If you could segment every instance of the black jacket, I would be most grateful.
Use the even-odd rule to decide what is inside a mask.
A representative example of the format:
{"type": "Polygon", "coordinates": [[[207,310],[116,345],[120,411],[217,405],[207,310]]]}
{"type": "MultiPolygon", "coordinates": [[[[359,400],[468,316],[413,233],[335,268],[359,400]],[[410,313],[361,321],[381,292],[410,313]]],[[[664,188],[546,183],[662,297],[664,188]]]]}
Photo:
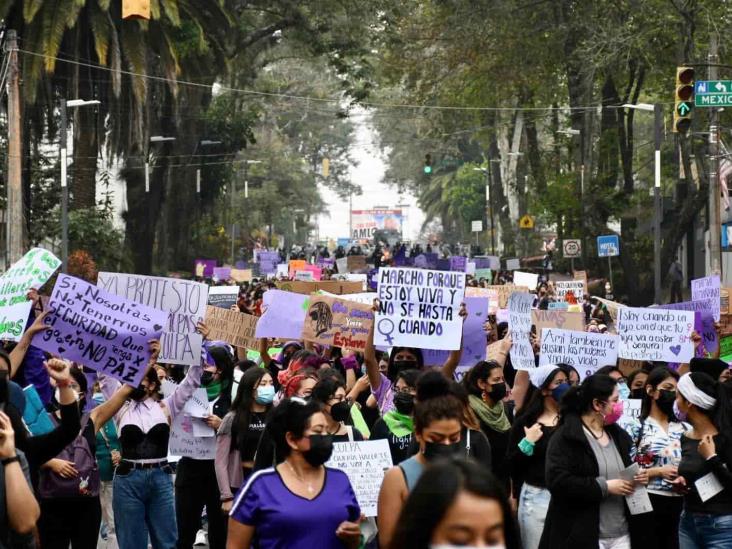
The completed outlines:
{"type": "MultiPolygon", "coordinates": [[[[599,508],[603,497],[601,489],[596,479],[600,475],[596,458],[583,430],[580,417],[569,414],[551,438],[546,456],[546,481],[551,497],[540,545],[540,549],[558,549],[562,548],[581,549],[597,549],[599,540],[599,508]]],[[[626,466],[631,465],[631,449],[633,444],[630,436],[622,429],[616,425],[610,425],[605,428],[613,440],[626,466]]],[[[639,547],[637,517],[631,517],[626,505],[626,513],[633,547],[639,547]]]]}

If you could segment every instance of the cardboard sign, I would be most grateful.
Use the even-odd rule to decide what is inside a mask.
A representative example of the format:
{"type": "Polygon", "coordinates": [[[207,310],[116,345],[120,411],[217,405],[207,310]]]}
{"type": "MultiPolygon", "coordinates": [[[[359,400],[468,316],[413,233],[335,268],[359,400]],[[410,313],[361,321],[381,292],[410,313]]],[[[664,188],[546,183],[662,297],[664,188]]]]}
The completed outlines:
{"type": "Polygon", "coordinates": [[[299,339],[302,334],[307,306],[308,296],[300,294],[278,290],[270,290],[264,293],[262,306],[263,314],[258,320],[255,332],[255,338],[274,337],[288,339],[299,339]]]}
{"type": "Polygon", "coordinates": [[[721,296],[721,289],[720,278],[717,274],[712,276],[691,280],[691,286],[692,300],[694,301],[707,299],[712,300],[713,306],[712,312],[715,322],[719,322],[720,318],[721,296]]]}
{"type": "Polygon", "coordinates": [[[257,348],[256,336],[255,336],[258,317],[229,309],[224,309],[213,306],[208,306],[206,316],[206,323],[211,331],[209,337],[212,341],[222,340],[236,347],[255,349],[257,348]]]}
{"type": "Polygon", "coordinates": [[[607,365],[615,365],[617,361],[618,347],[618,337],[614,335],[560,329],[546,328],[542,331],[539,366],[562,363],[571,365],[576,369],[582,378],[592,375],[598,369],[607,365]]]}
{"type": "MultiPolygon", "coordinates": [[[[252,269],[231,269],[230,274],[230,278],[236,282],[240,284],[246,282],[251,282],[253,277],[252,269]]],[[[264,274],[269,274],[268,272],[264,274]]]]}
{"type": "Polygon", "coordinates": [[[280,281],[276,283],[278,289],[285,291],[302,294],[309,295],[320,290],[328,292],[337,295],[342,295],[363,292],[363,284],[359,281],[317,281],[313,282],[295,281],[280,281]]]}
{"type": "Polygon", "coordinates": [[[588,281],[587,272],[583,270],[584,271],[575,271],[573,275],[575,280],[579,280],[583,281],[584,287],[584,294],[588,294],[589,293],[588,288],[588,281]]]}
{"type": "Polygon", "coordinates": [[[377,513],[377,503],[382,482],[386,471],[393,466],[387,439],[365,441],[334,443],[331,458],[325,465],[342,471],[346,473],[354,490],[361,512],[368,517],[375,517],[377,513]]]}
{"type": "Polygon", "coordinates": [[[574,297],[577,301],[582,301],[585,291],[585,282],[581,280],[576,280],[574,281],[558,281],[554,283],[556,297],[564,301],[568,293],[572,293],[574,297]]]}
{"type": "MultiPolygon", "coordinates": [[[[484,328],[488,313],[488,299],[478,297],[466,297],[464,301],[468,315],[463,325],[462,353],[458,367],[469,368],[486,359],[486,353],[487,335],[484,328]]],[[[424,365],[441,366],[448,360],[449,351],[440,350],[422,349],[424,365]]]]}
{"type": "Polygon", "coordinates": [[[208,295],[208,305],[228,309],[237,303],[239,289],[238,286],[214,286],[209,288],[208,295]]]}
{"type": "Polygon", "coordinates": [[[33,345],[54,355],[77,362],[136,387],[144,376],[150,356],[148,340],[159,338],[167,316],[164,312],[120,297],[79,279],[61,274],[57,279],[49,304],[50,312],[43,321],[49,328],[33,337],[33,345]]]}
{"type": "Polygon", "coordinates": [[[362,352],[365,348],[368,334],[373,324],[373,313],[370,305],[363,304],[322,295],[313,295],[310,300],[305,320],[301,339],[318,343],[324,345],[339,347],[356,350],[362,352]]]}
{"type": "Polygon", "coordinates": [[[513,366],[516,370],[529,370],[536,367],[533,349],[530,339],[530,335],[532,320],[532,306],[535,295],[528,293],[514,293],[510,295],[508,305],[509,321],[509,328],[513,342],[510,352],[511,362],[513,366]]]}
{"type": "Polygon", "coordinates": [[[541,338],[542,329],[547,328],[561,329],[577,331],[584,331],[584,314],[580,312],[573,312],[557,310],[542,310],[534,309],[531,314],[532,318],[532,324],[536,326],[536,330],[537,336],[541,338]]]}
{"type": "Polygon", "coordinates": [[[347,272],[361,272],[367,270],[366,257],[362,255],[352,255],[347,257],[347,272]]]}
{"type": "Polygon", "coordinates": [[[0,307],[5,307],[28,301],[26,295],[31,288],[38,289],[45,284],[62,263],[50,252],[42,248],[34,248],[29,251],[19,260],[12,265],[0,278],[0,307]]]}
{"type": "Polygon", "coordinates": [[[99,272],[97,286],[122,297],[169,313],[161,340],[160,363],[191,365],[200,363],[200,349],[202,342],[201,335],[195,332],[197,323],[204,318],[208,300],[208,286],[202,283],[178,279],[121,273],[99,272]]]}
{"type": "Polygon", "coordinates": [[[519,271],[515,271],[513,274],[513,281],[516,286],[523,286],[527,287],[529,291],[534,291],[538,283],[538,279],[539,275],[534,273],[530,273],[519,271]]]}
{"type": "Polygon", "coordinates": [[[635,308],[625,307],[619,309],[617,330],[620,337],[618,352],[619,357],[637,360],[658,361],[673,363],[687,363],[694,355],[694,347],[690,336],[694,326],[694,313],[687,311],[679,311],[648,308],[635,308]]]}
{"type": "Polygon", "coordinates": [[[380,307],[375,319],[376,325],[374,339],[375,345],[446,349],[450,350],[459,349],[462,332],[462,320],[458,314],[464,297],[466,275],[462,273],[442,272],[408,268],[380,268],[378,276],[378,297],[380,301],[380,307]]]}

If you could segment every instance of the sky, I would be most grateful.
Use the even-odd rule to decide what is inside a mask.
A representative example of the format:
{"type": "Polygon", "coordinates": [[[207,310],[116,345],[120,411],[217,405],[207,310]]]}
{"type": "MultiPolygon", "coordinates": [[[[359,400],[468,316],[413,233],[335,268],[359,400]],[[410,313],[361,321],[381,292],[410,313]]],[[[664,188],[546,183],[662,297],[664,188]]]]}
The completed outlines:
{"type": "MultiPolygon", "coordinates": [[[[376,140],[375,130],[371,127],[369,116],[354,116],[356,146],[351,148],[351,156],[358,163],[350,169],[351,181],[362,188],[362,195],[353,195],[353,210],[371,209],[375,206],[385,206],[391,210],[398,204],[410,204],[410,208],[402,208],[405,219],[403,226],[405,238],[413,241],[417,238],[425,215],[417,205],[416,197],[410,193],[399,194],[394,187],[381,183],[387,167],[378,146],[369,145],[376,140]]],[[[349,228],[348,199],[343,200],[332,190],[321,186],[320,191],[327,205],[323,213],[318,217],[319,235],[320,240],[347,237],[349,228]]],[[[362,110],[358,114],[367,113],[362,110]]]]}

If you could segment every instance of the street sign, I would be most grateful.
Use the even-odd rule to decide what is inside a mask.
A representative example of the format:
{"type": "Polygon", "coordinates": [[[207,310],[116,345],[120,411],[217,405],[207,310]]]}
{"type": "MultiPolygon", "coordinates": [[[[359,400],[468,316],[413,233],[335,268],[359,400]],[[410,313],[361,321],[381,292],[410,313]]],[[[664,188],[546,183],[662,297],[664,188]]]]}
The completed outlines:
{"type": "Polygon", "coordinates": [[[519,228],[524,229],[533,229],[534,227],[534,218],[528,215],[525,215],[520,218],[519,223],[519,228]]]}
{"type": "Polygon", "coordinates": [[[483,228],[482,220],[473,220],[471,223],[471,232],[482,232],[483,228]]]}
{"type": "Polygon", "coordinates": [[[616,235],[606,235],[604,236],[598,236],[597,239],[598,257],[612,257],[619,256],[619,237],[616,235]]]}
{"type": "Polygon", "coordinates": [[[563,242],[563,254],[564,258],[576,258],[581,256],[581,240],[577,239],[564,239],[563,242]]]}
{"type": "Polygon", "coordinates": [[[697,81],[695,85],[695,92],[694,103],[696,107],[703,107],[732,106],[732,80],[713,80],[711,81],[697,81]]]}

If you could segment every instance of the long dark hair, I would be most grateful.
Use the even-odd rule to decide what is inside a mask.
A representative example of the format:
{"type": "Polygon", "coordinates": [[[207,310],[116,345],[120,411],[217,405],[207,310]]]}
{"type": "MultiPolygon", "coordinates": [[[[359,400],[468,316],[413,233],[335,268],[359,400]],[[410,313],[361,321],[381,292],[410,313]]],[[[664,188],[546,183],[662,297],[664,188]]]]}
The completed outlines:
{"type": "Polygon", "coordinates": [[[415,431],[420,433],[434,421],[445,419],[455,419],[462,424],[463,418],[463,405],[459,397],[455,394],[450,381],[439,371],[432,370],[422,373],[417,383],[417,392],[414,413],[414,419],[415,431]]]}
{"type": "Polygon", "coordinates": [[[421,370],[424,366],[424,358],[421,349],[408,347],[393,347],[391,350],[388,361],[387,376],[392,382],[396,382],[396,368],[394,365],[395,358],[401,351],[406,351],[415,356],[417,362],[415,368],[421,370]]]}
{"type": "Polygon", "coordinates": [[[559,373],[564,373],[565,371],[559,364],[545,380],[540,387],[534,389],[526,405],[521,410],[515,420],[522,420],[524,425],[533,425],[542,414],[544,410],[544,403],[545,395],[542,394],[542,390],[548,388],[559,373]]]}
{"type": "Polygon", "coordinates": [[[574,415],[579,416],[592,409],[592,404],[595,399],[602,401],[607,401],[612,394],[617,384],[616,380],[608,375],[602,374],[595,374],[585,378],[579,386],[571,387],[562,398],[561,413],[562,420],[569,415],[574,415]]]}
{"type": "Polygon", "coordinates": [[[731,427],[730,422],[729,405],[727,401],[727,393],[723,385],[704,372],[690,372],[690,376],[695,386],[700,390],[712,398],[716,399],[716,403],[714,407],[708,410],[703,409],[697,406],[700,412],[709,417],[712,422],[719,431],[726,434],[731,427]]]}
{"type": "MultiPolygon", "coordinates": [[[[649,373],[646,381],[644,387],[640,417],[641,422],[645,421],[649,415],[652,407],[653,398],[648,393],[646,389],[649,385],[655,390],[662,382],[669,378],[673,378],[678,381],[679,377],[678,373],[665,366],[657,366],[649,373]]],[[[643,371],[641,370],[636,370],[636,372],[643,371]]]]}
{"type": "Polygon", "coordinates": [[[313,401],[306,401],[297,397],[285,399],[270,411],[266,428],[271,434],[275,447],[276,455],[278,460],[284,460],[291,452],[291,448],[287,442],[286,435],[289,431],[296,438],[302,438],[312,416],[322,410],[320,403],[313,401]]]}
{"type": "Polygon", "coordinates": [[[483,498],[497,500],[503,515],[505,544],[507,549],[520,549],[519,536],[506,495],[499,481],[488,470],[469,460],[452,460],[433,465],[426,469],[407,499],[399,517],[396,530],[390,545],[390,549],[428,549],[435,530],[461,492],[465,491],[483,498]]]}
{"type": "Polygon", "coordinates": [[[474,367],[470,369],[463,379],[462,383],[469,394],[480,397],[483,391],[478,385],[477,381],[485,381],[490,377],[490,373],[493,369],[502,368],[496,361],[482,361],[477,363],[474,367]]]}
{"type": "Polygon", "coordinates": [[[264,376],[269,373],[265,368],[251,368],[244,372],[240,380],[236,395],[231,408],[234,413],[232,424],[231,439],[231,450],[238,448],[238,433],[246,433],[249,427],[251,416],[251,408],[254,402],[254,392],[264,376]]]}

